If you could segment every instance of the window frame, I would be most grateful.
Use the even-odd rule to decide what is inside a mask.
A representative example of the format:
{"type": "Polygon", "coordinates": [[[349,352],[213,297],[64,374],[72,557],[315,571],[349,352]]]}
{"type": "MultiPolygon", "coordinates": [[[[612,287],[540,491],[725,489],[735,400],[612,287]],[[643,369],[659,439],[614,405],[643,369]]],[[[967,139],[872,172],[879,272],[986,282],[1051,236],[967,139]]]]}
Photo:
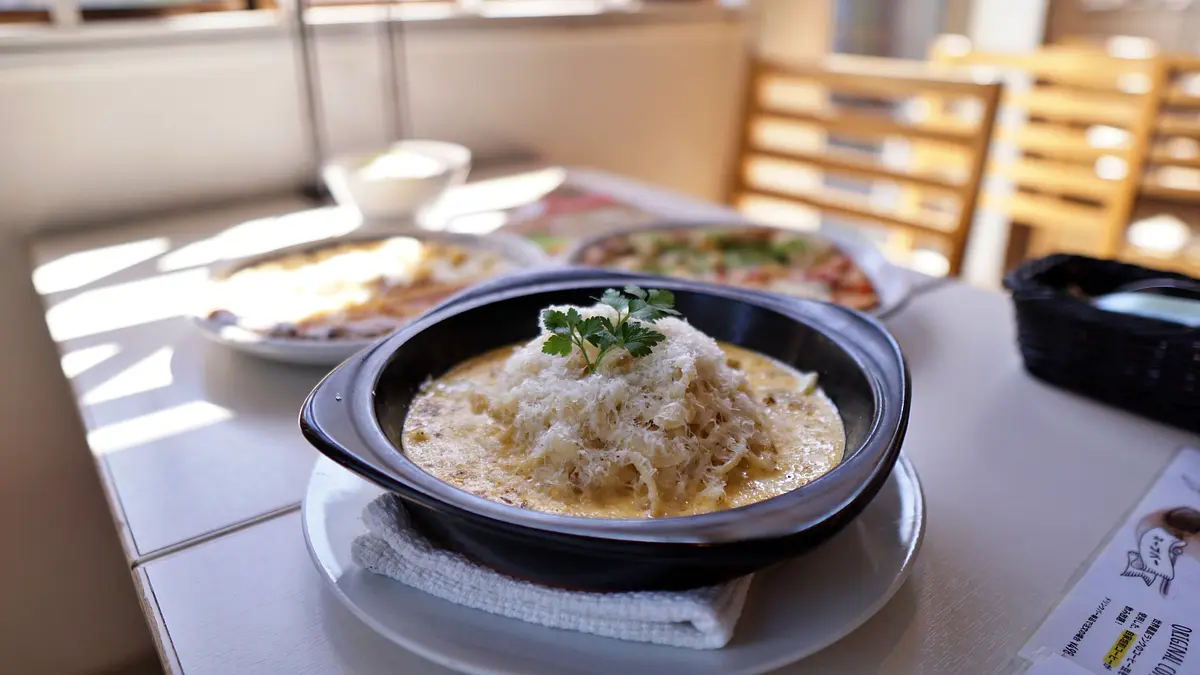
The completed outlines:
{"type": "MultiPolygon", "coordinates": [[[[307,0],[308,22],[316,26],[371,23],[377,21],[383,10],[395,21],[425,24],[444,23],[509,23],[518,21],[575,20],[708,20],[716,17],[731,18],[742,13],[747,0],[390,0],[334,0],[324,4],[307,0]]],[[[279,30],[288,26],[296,0],[276,0],[276,8],[203,11],[137,18],[106,18],[102,20],[87,20],[78,0],[50,0],[46,8],[30,12],[47,12],[50,21],[0,23],[0,53],[10,49],[47,44],[73,44],[115,40],[172,36],[206,36],[268,29],[279,30]]]]}

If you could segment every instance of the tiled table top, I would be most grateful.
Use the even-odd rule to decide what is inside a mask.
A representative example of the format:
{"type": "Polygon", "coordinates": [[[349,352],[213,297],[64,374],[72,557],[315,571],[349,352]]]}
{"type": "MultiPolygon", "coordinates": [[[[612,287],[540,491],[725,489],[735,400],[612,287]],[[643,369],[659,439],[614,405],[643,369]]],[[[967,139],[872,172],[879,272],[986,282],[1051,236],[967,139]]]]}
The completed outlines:
{"type": "MultiPolygon", "coordinates": [[[[37,283],[48,306],[47,317],[74,388],[165,661],[172,670],[189,673],[442,673],[447,671],[388,643],[357,621],[324,590],[308,559],[296,511],[316,455],[297,433],[296,416],[301,400],[325,372],[319,368],[299,368],[257,360],[205,342],[187,323],[188,303],[213,261],[351,230],[356,224],[343,213],[283,198],[42,240],[36,245],[37,283]]],[[[907,352],[914,380],[912,419],[905,448],[923,477],[930,516],[927,537],[914,576],[877,617],[837,645],[780,672],[990,673],[1001,669],[1059,594],[1064,584],[1177,447],[1196,438],[1047,387],[1023,373],[1014,347],[1010,305],[1003,295],[913,276],[923,291],[886,321],[907,352]]],[[[573,172],[576,179],[669,218],[725,218],[731,211],[604,174],[573,172]]]]}
{"type": "MultiPolygon", "coordinates": [[[[915,384],[911,421],[904,448],[921,473],[928,509],[927,534],[912,576],[894,599],[861,628],[822,652],[778,671],[779,675],[886,673],[890,675],[1000,673],[1085,560],[1180,445],[1197,438],[1045,386],[1024,374],[1015,351],[1007,297],[950,283],[920,295],[887,322],[907,352],[915,384]]],[[[441,674],[448,671],[385,641],[341,606],[324,587],[305,550],[299,514],[287,513],[138,566],[172,669],[190,675],[249,673],[441,674]]]]}

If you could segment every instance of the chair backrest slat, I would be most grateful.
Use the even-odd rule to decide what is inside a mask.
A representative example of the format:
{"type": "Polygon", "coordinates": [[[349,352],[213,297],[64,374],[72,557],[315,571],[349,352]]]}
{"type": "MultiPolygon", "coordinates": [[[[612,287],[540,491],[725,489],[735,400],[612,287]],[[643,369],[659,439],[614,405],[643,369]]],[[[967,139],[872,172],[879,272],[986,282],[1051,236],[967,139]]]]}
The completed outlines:
{"type": "Polygon", "coordinates": [[[740,150],[730,188],[729,200],[737,206],[759,198],[807,207],[841,217],[870,222],[909,238],[934,239],[942,243],[951,275],[960,272],[1002,87],[997,83],[934,70],[924,63],[891,59],[835,56],[818,62],[793,64],[755,60],[749,73],[740,150]],[[936,167],[901,166],[884,160],[880,147],[923,142],[956,159],[936,167]],[[931,98],[947,109],[963,110],[962,116],[940,115],[926,119],[912,112],[922,102],[931,98]],[[880,204],[878,186],[898,188],[902,194],[930,195],[917,200],[893,199],[893,204],[880,204]],[[763,179],[764,174],[778,176],[773,180],[763,179]]]}
{"type": "Polygon", "coordinates": [[[930,60],[940,65],[979,72],[1009,74],[1026,80],[1027,89],[1011,88],[1001,107],[1013,109],[1019,122],[996,129],[1003,150],[1013,150],[1011,160],[994,162],[993,171],[1009,179],[1016,194],[987,200],[988,207],[1003,211],[1014,224],[1030,227],[1031,248],[1020,256],[1039,255],[1056,250],[1070,250],[1106,257],[1116,257],[1124,245],[1125,231],[1136,200],[1163,89],[1164,74],[1157,56],[1151,52],[1117,55],[1095,46],[1079,44],[1047,46],[1029,53],[998,53],[975,50],[962,36],[942,36],[931,49],[930,60]]]}

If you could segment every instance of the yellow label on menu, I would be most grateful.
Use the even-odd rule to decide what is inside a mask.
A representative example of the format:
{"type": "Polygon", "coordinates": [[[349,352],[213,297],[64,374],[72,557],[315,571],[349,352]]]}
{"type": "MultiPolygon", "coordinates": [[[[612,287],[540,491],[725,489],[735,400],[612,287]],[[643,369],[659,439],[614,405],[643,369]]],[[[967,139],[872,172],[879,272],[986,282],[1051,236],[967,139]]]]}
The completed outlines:
{"type": "Polygon", "coordinates": [[[1116,667],[1121,661],[1133,642],[1137,638],[1137,634],[1129,630],[1125,630],[1117,639],[1103,660],[1104,664],[1109,668],[1116,667]]]}

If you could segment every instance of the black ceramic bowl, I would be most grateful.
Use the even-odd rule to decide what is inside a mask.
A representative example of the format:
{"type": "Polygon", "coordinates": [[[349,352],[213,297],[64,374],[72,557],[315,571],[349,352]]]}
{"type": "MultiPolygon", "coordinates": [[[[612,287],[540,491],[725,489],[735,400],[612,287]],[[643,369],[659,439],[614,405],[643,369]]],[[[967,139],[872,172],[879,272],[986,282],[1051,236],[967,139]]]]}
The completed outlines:
{"type": "Polygon", "coordinates": [[[847,455],[836,469],[801,488],[749,506],[695,516],[656,519],[614,520],[550,515],[486,500],[445,484],[405,458],[400,433],[411,401],[422,382],[481,352],[536,337],[538,312],[549,304],[588,304],[605,289],[642,278],[593,270],[564,269],[498,281],[454,299],[335,369],[309,394],[299,421],[305,437],[327,457],[398,495],[406,502],[415,524],[431,539],[510,576],[561,587],[596,590],[679,589],[715,583],[749,573],[813,548],[851,521],[881,488],[896,461],[906,429],[910,402],[909,373],[898,345],[879,323],[857,312],[827,304],[689,282],[647,278],[640,283],[674,291],[677,307],[691,324],[712,337],[764,353],[805,371],[815,371],[843,417],[847,436],[847,455]]]}

